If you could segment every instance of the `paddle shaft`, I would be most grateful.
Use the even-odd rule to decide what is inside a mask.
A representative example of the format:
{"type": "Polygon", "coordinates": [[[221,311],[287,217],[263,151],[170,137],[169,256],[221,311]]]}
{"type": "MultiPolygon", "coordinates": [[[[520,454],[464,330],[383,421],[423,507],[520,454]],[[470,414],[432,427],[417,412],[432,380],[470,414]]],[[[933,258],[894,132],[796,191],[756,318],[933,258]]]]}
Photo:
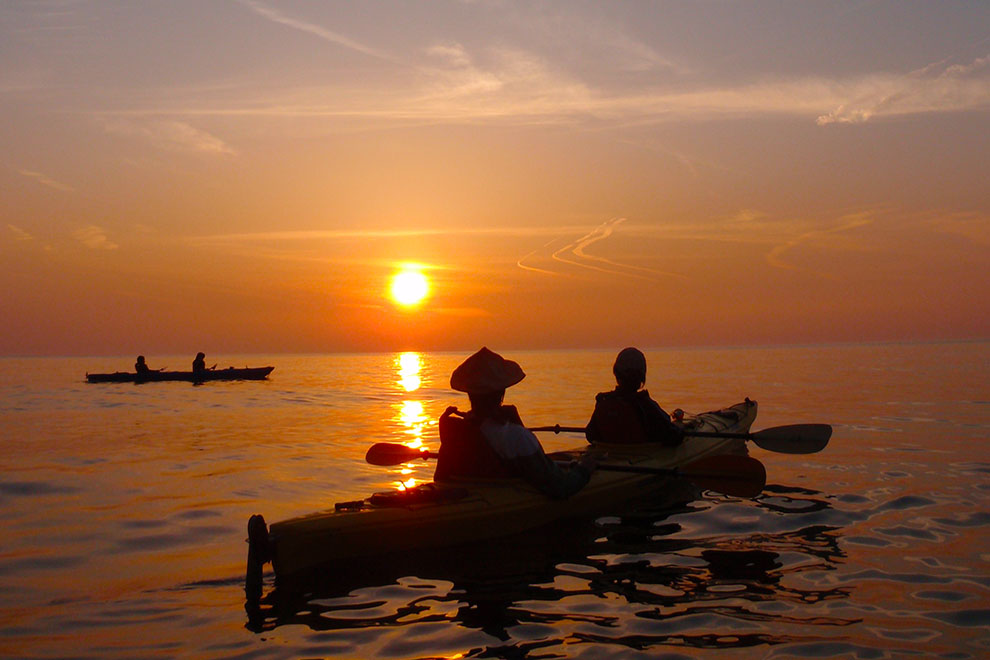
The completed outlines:
{"type": "MultiPolygon", "coordinates": [[[[379,443],[370,449],[366,459],[373,464],[382,466],[393,465],[409,462],[419,459],[429,460],[439,458],[439,453],[426,450],[421,450],[397,444],[385,443],[379,443]]],[[[713,459],[709,458],[687,464],[682,468],[663,468],[631,465],[597,464],[596,469],[606,471],[656,475],[664,475],[704,477],[718,478],[727,476],[726,472],[709,472],[703,467],[699,469],[692,469],[692,464],[704,463],[713,459]]],[[[729,459],[740,462],[754,460],[747,457],[732,457],[729,459]]],[[[562,461],[554,461],[559,465],[564,466],[569,463],[562,461]]]]}
{"type": "MultiPolygon", "coordinates": [[[[683,435],[690,437],[702,437],[740,439],[753,442],[761,448],[771,451],[790,454],[807,454],[819,452],[828,444],[833,429],[828,424],[796,424],[768,428],[754,432],[712,431],[697,431],[684,428],[683,435]]],[[[574,432],[586,432],[585,427],[563,427],[555,424],[554,426],[530,428],[531,431],[574,432]]]]}
{"type": "MultiPolygon", "coordinates": [[[[694,431],[689,430],[683,430],[684,436],[727,438],[752,439],[754,435],[750,433],[734,432],[694,431]]],[[[552,426],[538,427],[532,427],[528,430],[539,432],[547,431],[557,433],[565,432],[582,433],[586,431],[586,427],[568,427],[557,425],[552,426]]]]}

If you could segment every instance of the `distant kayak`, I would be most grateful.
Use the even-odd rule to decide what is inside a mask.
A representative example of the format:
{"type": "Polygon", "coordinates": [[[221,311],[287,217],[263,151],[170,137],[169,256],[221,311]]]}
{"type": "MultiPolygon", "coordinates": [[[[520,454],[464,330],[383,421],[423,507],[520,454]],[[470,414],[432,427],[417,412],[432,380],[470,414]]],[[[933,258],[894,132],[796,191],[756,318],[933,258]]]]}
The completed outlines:
{"type": "Polygon", "coordinates": [[[128,372],[101,373],[86,374],[87,381],[91,383],[126,382],[137,382],[135,383],[166,381],[180,381],[199,382],[221,380],[264,380],[274,370],[273,366],[258,367],[234,368],[207,370],[198,372],[186,371],[153,371],[143,374],[128,372]]]}

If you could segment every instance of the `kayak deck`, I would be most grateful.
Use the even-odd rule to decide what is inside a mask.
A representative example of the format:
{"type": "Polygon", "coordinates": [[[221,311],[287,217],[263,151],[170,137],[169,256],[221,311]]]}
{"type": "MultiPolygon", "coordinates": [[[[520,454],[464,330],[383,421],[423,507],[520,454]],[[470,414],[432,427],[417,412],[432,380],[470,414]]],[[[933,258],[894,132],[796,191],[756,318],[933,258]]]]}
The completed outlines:
{"type": "MultiPolygon", "coordinates": [[[[388,555],[456,546],[516,534],[569,518],[590,516],[634,498],[658,482],[656,475],[598,470],[583,489],[566,500],[551,500],[521,479],[491,479],[424,484],[414,493],[384,492],[362,501],[338,504],[335,510],[323,511],[273,523],[269,531],[260,515],[249,521],[249,584],[254,560],[260,583],[260,565],[271,560],[277,578],[285,578],[329,563],[371,559],[388,555]]],[[[689,437],[678,447],[665,447],[654,444],[603,444],[608,464],[671,469],[711,455],[747,453],[743,439],[689,437]]],[[[757,414],[757,403],[747,400],[730,408],[685,418],[686,429],[720,432],[748,432],[757,414]]],[[[569,451],[556,453],[555,458],[574,458],[591,447],[586,444],[569,451]]]]}

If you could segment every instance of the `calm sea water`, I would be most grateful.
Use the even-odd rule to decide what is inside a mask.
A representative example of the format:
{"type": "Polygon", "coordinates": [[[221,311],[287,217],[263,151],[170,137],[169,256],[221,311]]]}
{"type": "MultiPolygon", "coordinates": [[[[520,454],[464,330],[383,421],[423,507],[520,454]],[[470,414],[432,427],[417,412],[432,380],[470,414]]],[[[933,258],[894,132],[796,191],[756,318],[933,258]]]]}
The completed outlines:
{"type": "MultiPolygon", "coordinates": [[[[978,658],[990,657],[990,343],[649,351],[651,393],[667,408],[701,412],[752,397],[762,405],[754,429],[797,422],[830,422],[836,431],[824,453],[796,456],[751,450],[768,468],[768,488],[753,501],[708,494],[686,504],[662,496],[608,516],[461,555],[342,585],[319,584],[258,625],[250,625],[244,609],[245,524],[253,512],[274,521],[430,477],[430,464],[409,472],[369,466],[362,459],[369,444],[381,441],[436,443],[436,419],[447,405],[466,403],[446,383],[461,354],[413,354],[214,357],[224,366],[277,366],[269,381],[220,383],[85,384],[85,372],[128,369],[134,359],[3,359],[0,387],[0,657],[106,657],[591,658],[721,657],[978,658]]],[[[595,393],[611,387],[611,352],[507,352],[529,375],[508,393],[528,424],[582,424],[588,419],[595,393]]],[[[191,356],[149,356],[150,366],[186,366],[191,356]]],[[[575,446],[580,438],[543,436],[548,450],[575,446]]]]}

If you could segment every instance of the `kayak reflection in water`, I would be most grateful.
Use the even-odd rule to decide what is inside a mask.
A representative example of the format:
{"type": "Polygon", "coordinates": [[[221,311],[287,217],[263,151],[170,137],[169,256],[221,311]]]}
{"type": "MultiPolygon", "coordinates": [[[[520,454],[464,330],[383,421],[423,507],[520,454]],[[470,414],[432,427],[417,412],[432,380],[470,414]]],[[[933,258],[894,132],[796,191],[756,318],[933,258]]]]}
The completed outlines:
{"type": "Polygon", "coordinates": [[[467,393],[472,409],[464,414],[453,406],[447,408],[439,420],[439,432],[441,443],[434,480],[438,482],[469,478],[498,478],[521,477],[551,498],[564,499],[579,491],[588,482],[597,462],[594,456],[587,454],[563,468],[548,457],[536,436],[524,426],[516,407],[503,404],[505,389],[519,382],[526,376],[518,364],[483,347],[454,370],[450,382],[452,389],[467,393]]]}
{"type": "Polygon", "coordinates": [[[594,412],[586,428],[586,438],[591,443],[631,443],[654,442],[669,446],[676,446],[683,441],[683,432],[643,387],[646,377],[646,360],[644,354],[636,348],[628,347],[619,352],[612,369],[617,383],[615,390],[597,394],[594,412]]]}

